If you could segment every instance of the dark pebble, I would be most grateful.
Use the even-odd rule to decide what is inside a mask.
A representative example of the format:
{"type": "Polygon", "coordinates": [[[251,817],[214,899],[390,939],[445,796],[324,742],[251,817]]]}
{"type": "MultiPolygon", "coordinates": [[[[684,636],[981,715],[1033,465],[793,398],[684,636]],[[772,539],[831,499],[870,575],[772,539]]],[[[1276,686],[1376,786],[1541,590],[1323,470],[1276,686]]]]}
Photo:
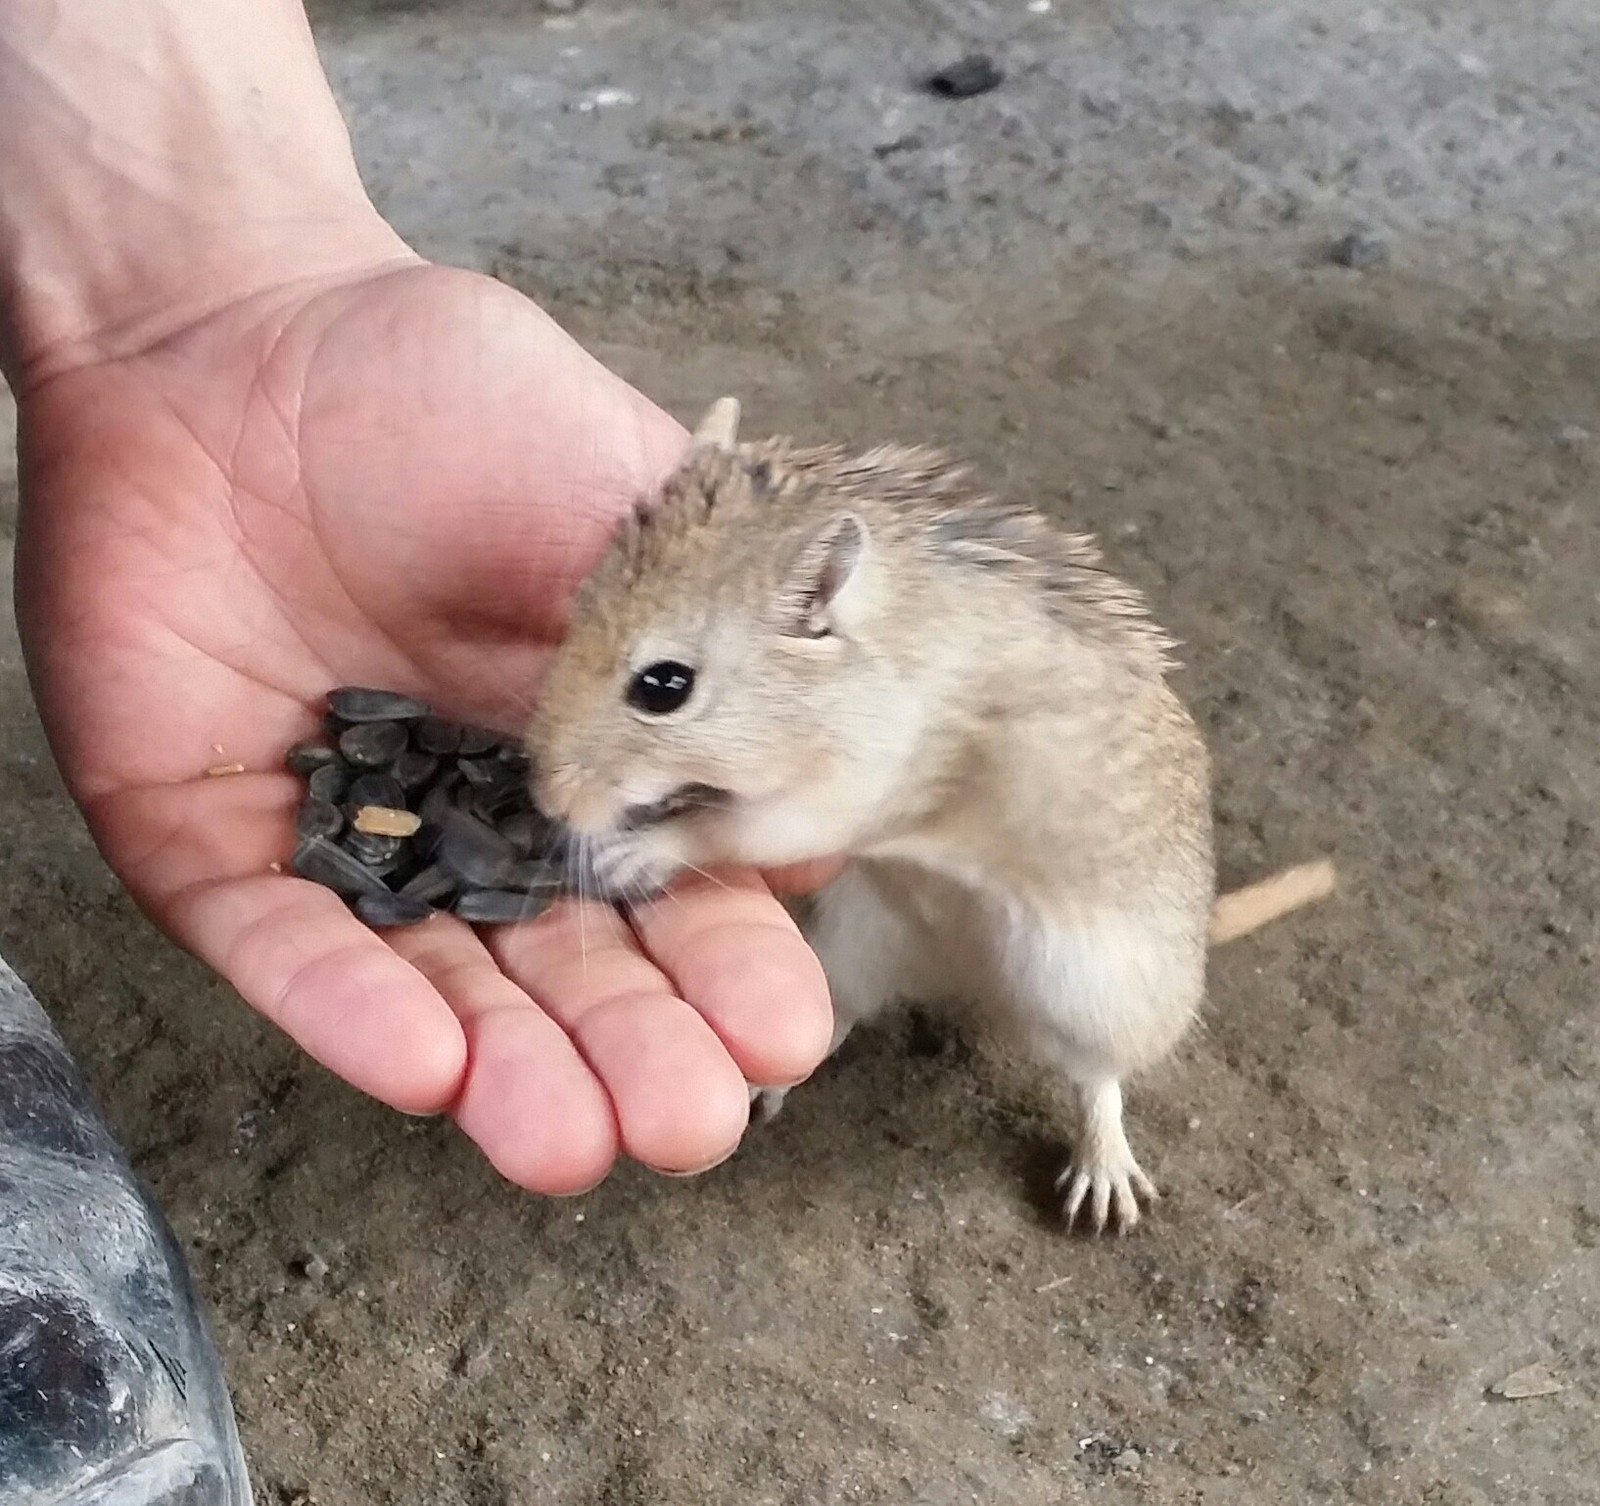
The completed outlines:
{"type": "Polygon", "coordinates": [[[503,741],[500,734],[487,729],[469,726],[461,728],[458,750],[464,757],[475,757],[495,750],[503,741]]]}
{"type": "Polygon", "coordinates": [[[453,810],[441,824],[441,836],[435,851],[436,860],[465,883],[487,889],[499,888],[516,867],[517,855],[511,843],[490,826],[464,811],[453,810]]]}
{"type": "Polygon", "coordinates": [[[291,859],[290,867],[298,875],[327,887],[347,899],[353,900],[363,895],[388,894],[388,890],[380,877],[371,871],[349,852],[324,838],[311,836],[300,843],[291,859]]]}
{"type": "Polygon", "coordinates": [[[441,864],[434,863],[421,870],[404,883],[398,892],[404,896],[434,905],[446,902],[460,887],[460,880],[441,864]]]}
{"type": "Polygon", "coordinates": [[[335,804],[342,800],[351,782],[351,772],[341,760],[326,764],[312,772],[307,781],[307,788],[310,795],[319,800],[335,804]]]}
{"type": "Polygon", "coordinates": [[[1387,259],[1388,249],[1383,239],[1353,230],[1335,243],[1330,252],[1330,259],[1338,265],[1355,270],[1366,270],[1381,264],[1387,259]]]}
{"type": "Polygon", "coordinates": [[[400,893],[385,892],[360,896],[355,905],[356,914],[367,924],[376,927],[402,926],[420,922],[436,912],[426,901],[400,893]]]}
{"type": "Polygon", "coordinates": [[[309,777],[322,767],[339,762],[339,755],[336,749],[324,743],[313,741],[304,741],[291,748],[285,760],[288,770],[302,777],[309,777]]]}
{"type": "Polygon", "coordinates": [[[416,792],[429,785],[437,773],[439,762],[437,757],[412,747],[401,754],[390,767],[390,773],[407,792],[416,792]]]}
{"type": "Polygon", "coordinates": [[[342,841],[342,848],[375,873],[382,873],[393,867],[400,855],[403,839],[397,837],[376,835],[352,829],[342,841]]]}
{"type": "Polygon", "coordinates": [[[309,796],[300,806],[296,815],[296,832],[300,838],[319,837],[331,840],[339,836],[344,827],[344,816],[335,804],[309,796]]]}
{"type": "Polygon", "coordinates": [[[928,79],[928,87],[934,94],[951,99],[966,98],[993,90],[1003,82],[1004,74],[990,57],[984,54],[971,54],[935,73],[928,79]]]}
{"type": "Polygon", "coordinates": [[[347,724],[418,720],[429,715],[430,707],[415,698],[393,692],[360,687],[342,687],[331,692],[327,698],[329,709],[347,724]]]}
{"type": "Polygon", "coordinates": [[[459,749],[461,740],[461,729],[456,725],[431,716],[418,721],[411,730],[411,739],[415,747],[420,751],[437,756],[453,754],[459,749]]]}
{"type": "Polygon", "coordinates": [[[367,773],[351,781],[344,798],[346,809],[351,812],[363,806],[376,806],[392,809],[403,809],[406,805],[406,792],[401,782],[390,773],[367,773]]]}
{"type": "Polygon", "coordinates": [[[348,728],[339,736],[339,750],[351,765],[363,768],[381,768],[393,762],[406,748],[408,739],[405,727],[393,720],[359,724],[348,728]]]}
{"type": "Polygon", "coordinates": [[[478,888],[465,891],[456,900],[452,908],[455,915],[471,923],[506,924],[535,918],[548,908],[555,896],[553,892],[526,893],[521,891],[478,888]]]}

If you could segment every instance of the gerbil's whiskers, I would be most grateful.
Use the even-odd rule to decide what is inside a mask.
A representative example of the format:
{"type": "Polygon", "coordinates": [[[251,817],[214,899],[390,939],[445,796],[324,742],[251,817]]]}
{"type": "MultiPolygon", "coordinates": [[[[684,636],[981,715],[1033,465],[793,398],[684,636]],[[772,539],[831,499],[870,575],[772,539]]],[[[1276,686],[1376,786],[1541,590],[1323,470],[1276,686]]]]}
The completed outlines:
{"type": "Polygon", "coordinates": [[[590,839],[581,833],[577,839],[576,849],[577,869],[577,904],[580,947],[580,976],[586,985],[587,972],[586,910],[589,902],[590,872],[593,863],[590,839]]]}
{"type": "Polygon", "coordinates": [[[728,892],[733,892],[731,885],[708,871],[684,859],[683,866],[711,883],[728,892]]]}

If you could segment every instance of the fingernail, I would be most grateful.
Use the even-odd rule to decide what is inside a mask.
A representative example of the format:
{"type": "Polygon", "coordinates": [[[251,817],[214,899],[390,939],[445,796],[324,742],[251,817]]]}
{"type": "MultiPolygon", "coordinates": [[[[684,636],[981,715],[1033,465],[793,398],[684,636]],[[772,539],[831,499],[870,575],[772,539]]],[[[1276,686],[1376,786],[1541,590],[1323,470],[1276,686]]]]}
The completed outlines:
{"type": "Polygon", "coordinates": [[[740,1142],[736,1142],[728,1151],[698,1167],[686,1170],[678,1170],[658,1169],[663,1176],[682,1179],[700,1176],[729,1160],[738,1150],[740,1142]]]}

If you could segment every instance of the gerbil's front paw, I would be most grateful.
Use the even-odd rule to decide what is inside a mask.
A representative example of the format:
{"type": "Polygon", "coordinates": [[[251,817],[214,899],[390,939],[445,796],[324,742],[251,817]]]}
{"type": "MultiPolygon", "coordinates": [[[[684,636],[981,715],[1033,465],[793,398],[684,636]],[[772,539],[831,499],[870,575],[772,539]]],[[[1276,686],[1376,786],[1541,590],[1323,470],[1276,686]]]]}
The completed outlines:
{"type": "Polygon", "coordinates": [[[1126,1234],[1140,1222],[1140,1198],[1151,1205],[1159,1199],[1155,1187],[1127,1150],[1118,1155],[1074,1157],[1056,1180],[1056,1190],[1063,1198],[1063,1215],[1067,1229],[1090,1229],[1098,1236],[1112,1226],[1119,1233],[1126,1234]]]}
{"type": "Polygon", "coordinates": [[[789,1089],[785,1088],[763,1088],[752,1085],[750,1089],[750,1125],[755,1126],[770,1123],[779,1113],[789,1089]]]}

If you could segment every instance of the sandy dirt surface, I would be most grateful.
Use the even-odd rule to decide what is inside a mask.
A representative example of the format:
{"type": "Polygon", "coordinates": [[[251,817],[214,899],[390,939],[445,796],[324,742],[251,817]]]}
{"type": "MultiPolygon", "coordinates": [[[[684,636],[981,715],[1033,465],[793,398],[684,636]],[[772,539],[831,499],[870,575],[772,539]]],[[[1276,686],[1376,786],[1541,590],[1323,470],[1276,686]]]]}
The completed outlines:
{"type": "Polygon", "coordinates": [[[1129,1105],[1134,1146],[1168,1195],[1134,1239],[1102,1246],[1061,1236],[1043,1198],[1065,1123],[1047,1082],[910,1019],[862,1033],[725,1166],[691,1182],[625,1169],[584,1199],[542,1202],[505,1186],[450,1126],[382,1111],[305,1062],[137,917],[99,863],[51,773],[10,638],[0,647],[3,948],[53,1010],[187,1245],[218,1326],[264,1506],[1053,1505],[1062,1501],[1576,1506],[1600,1498],[1600,1019],[1595,1000],[1600,817],[1600,317],[1600,14],[1590,1],[1111,0],[945,3],[410,4],[323,0],[314,15],[374,194],[421,249],[491,270],[538,297],[614,365],[684,417],[725,389],[746,399],[748,431],[939,442],[1102,538],[1186,645],[1182,683],[1212,738],[1225,880],[1331,852],[1345,877],[1334,902],[1217,952],[1205,1028],[1129,1105]],[[978,44],[1008,72],[994,94],[957,103],[920,94],[918,75],[978,44]],[[1512,1403],[1487,1388],[1528,1363],[1548,1363],[1566,1389],[1512,1403]],[[1364,272],[1329,264],[1328,243],[1363,225],[1390,253],[1364,272]]]}

